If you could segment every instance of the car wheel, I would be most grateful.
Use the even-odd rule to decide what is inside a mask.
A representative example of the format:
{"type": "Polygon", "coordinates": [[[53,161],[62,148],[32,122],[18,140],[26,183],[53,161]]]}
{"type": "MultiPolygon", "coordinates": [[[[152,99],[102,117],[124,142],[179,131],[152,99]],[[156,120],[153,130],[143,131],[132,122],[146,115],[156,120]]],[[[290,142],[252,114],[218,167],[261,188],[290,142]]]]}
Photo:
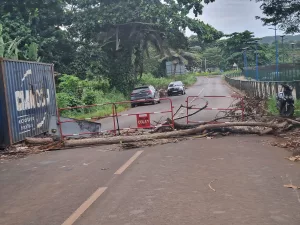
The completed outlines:
{"type": "Polygon", "coordinates": [[[155,105],[156,101],[155,103],[155,98],[152,102],[151,100],[151,104],[154,105],[155,105]]]}
{"type": "Polygon", "coordinates": [[[136,106],[136,104],[131,104],[131,108],[135,108],[136,106]]]}

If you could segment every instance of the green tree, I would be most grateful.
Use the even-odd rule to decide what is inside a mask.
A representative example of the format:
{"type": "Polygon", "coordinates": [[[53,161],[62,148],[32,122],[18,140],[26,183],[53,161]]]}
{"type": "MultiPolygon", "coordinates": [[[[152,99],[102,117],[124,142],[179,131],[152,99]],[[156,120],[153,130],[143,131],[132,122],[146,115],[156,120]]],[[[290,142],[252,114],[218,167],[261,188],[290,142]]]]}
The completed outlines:
{"type": "Polygon", "coordinates": [[[144,62],[153,61],[153,53],[156,61],[150,70],[162,75],[163,67],[158,58],[173,57],[177,54],[178,58],[182,57],[190,63],[196,61],[190,52],[188,39],[184,34],[187,27],[197,34],[197,38],[203,47],[208,43],[212,42],[220,37],[222,33],[197,19],[193,19],[188,16],[190,10],[197,16],[202,14],[203,5],[214,1],[212,0],[167,0],[163,1],[157,0],[133,0],[127,1],[119,0],[25,0],[2,0],[0,7],[0,23],[4,25],[0,41],[0,54],[25,60],[38,60],[55,64],[55,70],[61,73],[74,74],[83,80],[88,79],[99,81],[108,80],[110,86],[116,88],[124,93],[128,92],[138,81],[145,70],[149,70],[149,65],[144,62]],[[149,49],[153,52],[149,55],[149,49]]]}
{"type": "Polygon", "coordinates": [[[276,0],[256,0],[256,2],[260,2],[262,3],[261,8],[262,9],[264,14],[265,14],[265,17],[257,17],[257,18],[262,20],[263,21],[265,25],[279,25],[281,29],[282,29],[287,33],[296,33],[300,32],[300,2],[297,0],[286,0],[282,1],[276,0]]]}
{"type": "Polygon", "coordinates": [[[269,54],[269,49],[264,45],[259,44],[259,38],[255,38],[254,34],[249,31],[245,31],[241,33],[235,33],[227,35],[227,39],[222,40],[218,42],[218,46],[219,46],[221,50],[222,56],[221,69],[232,69],[232,64],[236,63],[240,69],[244,67],[243,54],[243,48],[247,48],[247,57],[249,65],[255,65],[256,44],[258,48],[259,60],[259,65],[264,65],[268,64],[272,61],[270,58],[271,54],[269,54]]]}
{"type": "Polygon", "coordinates": [[[206,58],[206,62],[207,68],[219,68],[222,61],[221,49],[217,47],[213,47],[211,48],[207,48],[203,53],[203,57],[205,61],[206,58]]]}
{"type": "Polygon", "coordinates": [[[134,86],[138,78],[144,72],[144,58],[150,45],[163,57],[169,53],[169,48],[174,49],[184,49],[188,47],[187,39],[184,35],[184,29],[188,28],[200,35],[209,34],[210,31],[206,32],[208,26],[200,21],[188,17],[189,10],[193,10],[196,15],[201,14],[203,6],[199,0],[193,0],[177,1],[169,0],[164,3],[158,0],[154,0],[144,1],[140,0],[124,1],[119,0],[111,1],[88,1],[79,0],[72,4],[73,23],[69,30],[72,35],[83,48],[93,45],[93,50],[97,49],[98,54],[103,56],[100,60],[100,65],[97,69],[110,80],[111,85],[124,93],[134,86]]]}

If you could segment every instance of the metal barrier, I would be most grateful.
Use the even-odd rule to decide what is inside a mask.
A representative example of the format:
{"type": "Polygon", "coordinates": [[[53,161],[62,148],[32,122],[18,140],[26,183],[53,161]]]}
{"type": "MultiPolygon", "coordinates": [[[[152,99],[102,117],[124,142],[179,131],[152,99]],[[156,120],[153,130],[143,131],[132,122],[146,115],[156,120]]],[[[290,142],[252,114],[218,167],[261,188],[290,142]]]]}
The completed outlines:
{"type": "MultiPolygon", "coordinates": [[[[116,108],[115,110],[115,114],[114,119],[117,126],[116,131],[117,129],[119,133],[121,130],[138,129],[151,129],[156,128],[159,126],[170,126],[170,124],[164,125],[165,124],[155,125],[151,125],[151,115],[158,114],[164,114],[171,113],[172,124],[171,125],[174,129],[174,108],[172,100],[169,98],[160,98],[159,101],[170,101],[169,110],[163,111],[151,112],[139,113],[119,114],[118,114],[116,108]],[[136,127],[124,128],[119,128],[119,118],[122,117],[127,117],[134,116],[136,117],[137,126],[136,127]]],[[[122,104],[142,103],[146,103],[149,101],[145,100],[142,100],[144,101],[137,100],[139,101],[128,101],[113,103],[116,106],[122,104]]]]}
{"type": "MultiPolygon", "coordinates": [[[[150,129],[155,128],[159,126],[170,126],[170,124],[165,125],[163,124],[153,126],[150,121],[151,115],[158,114],[162,114],[171,113],[172,124],[171,125],[174,129],[174,114],[173,109],[174,109],[172,100],[169,98],[162,98],[158,101],[170,101],[170,109],[166,111],[152,112],[140,113],[118,114],[117,109],[117,105],[126,104],[132,104],[134,103],[139,104],[144,103],[148,103],[148,100],[127,101],[111,103],[99,104],[72,107],[64,108],[60,108],[57,110],[58,118],[58,123],[60,132],[61,140],[62,140],[66,137],[86,135],[95,135],[103,133],[112,133],[115,135],[120,134],[120,130],[139,129],[150,129]],[[61,121],[61,112],[64,111],[69,110],[84,109],[88,109],[94,107],[108,106],[108,105],[112,107],[112,114],[97,119],[100,120],[107,118],[112,118],[113,129],[94,132],[83,132],[75,134],[63,134],[62,124],[67,123],[71,123],[83,121],[81,120],[72,119],[61,121]],[[128,116],[136,116],[136,127],[124,128],[120,128],[119,121],[120,117],[125,117],[128,116]]],[[[88,119],[90,120],[93,118],[87,118],[85,121],[88,119]]]]}
{"type": "Polygon", "coordinates": [[[187,124],[194,123],[199,123],[199,121],[190,121],[189,118],[192,115],[189,115],[190,110],[194,109],[195,110],[207,110],[211,111],[215,110],[224,111],[232,111],[241,110],[242,114],[242,120],[244,120],[244,97],[240,96],[206,96],[202,97],[196,96],[188,96],[186,101],[187,105],[186,110],[187,108],[187,124]],[[229,108],[231,107],[225,108],[211,108],[207,107],[209,104],[207,100],[206,99],[206,103],[205,107],[201,108],[196,108],[190,105],[191,102],[188,100],[191,98],[197,99],[201,99],[205,100],[205,98],[227,98],[240,99],[241,101],[241,108],[229,108]]]}
{"type": "Polygon", "coordinates": [[[280,84],[284,83],[289,85],[293,87],[294,88],[293,95],[296,99],[300,99],[300,81],[292,81],[288,82],[276,81],[267,82],[259,81],[247,80],[243,80],[233,79],[234,76],[230,75],[225,75],[225,80],[229,85],[242,91],[248,96],[251,97],[257,97],[267,99],[271,97],[275,97],[278,93],[280,91],[279,88],[280,84]]]}
{"type": "MultiPolygon", "coordinates": [[[[115,114],[115,108],[113,104],[114,103],[106,103],[102,104],[97,104],[81,106],[71,107],[64,108],[60,108],[57,110],[58,118],[58,122],[60,133],[61,140],[62,140],[66,137],[77,136],[86,135],[101,134],[99,133],[114,132],[114,134],[116,130],[116,126],[114,118],[115,114]],[[99,119],[112,118],[113,125],[113,129],[111,130],[100,131],[94,132],[84,132],[72,134],[65,134],[63,133],[62,124],[69,123],[80,122],[80,120],[72,119],[61,121],[61,112],[63,111],[81,109],[88,109],[94,107],[101,106],[105,106],[107,105],[111,105],[112,109],[112,114],[110,114],[110,115],[98,118],[99,119]]],[[[84,120],[90,120],[93,118],[87,118],[84,120]]]]}

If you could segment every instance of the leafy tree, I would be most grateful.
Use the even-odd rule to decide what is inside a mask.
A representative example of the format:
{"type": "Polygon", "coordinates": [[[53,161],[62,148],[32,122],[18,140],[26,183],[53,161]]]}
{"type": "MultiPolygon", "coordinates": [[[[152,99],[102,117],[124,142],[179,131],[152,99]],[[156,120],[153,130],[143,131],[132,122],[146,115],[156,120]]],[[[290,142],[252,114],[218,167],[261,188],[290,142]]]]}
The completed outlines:
{"type": "Polygon", "coordinates": [[[183,31],[188,27],[193,31],[205,38],[212,39],[209,34],[213,29],[207,31],[209,26],[197,20],[188,17],[189,10],[193,10],[196,15],[202,14],[202,1],[188,0],[180,1],[168,0],[163,3],[158,0],[140,1],[142,0],[123,1],[119,0],[111,1],[89,1],[77,0],[72,6],[73,22],[69,29],[72,35],[83,48],[93,45],[93,50],[97,49],[97,55],[103,56],[100,60],[101,65],[97,69],[106,77],[110,80],[111,85],[124,92],[132,88],[144,71],[144,64],[145,58],[150,45],[163,57],[170,54],[170,49],[184,49],[188,47],[188,43],[183,31]]]}
{"type": "MultiPolygon", "coordinates": [[[[248,65],[255,65],[255,59],[256,43],[260,40],[259,38],[255,38],[253,33],[249,31],[245,31],[241,33],[234,33],[227,35],[227,39],[219,41],[218,44],[221,50],[222,56],[221,69],[231,69],[233,64],[236,63],[239,68],[243,68],[244,64],[243,57],[243,48],[248,48],[247,51],[248,65]]],[[[264,65],[269,63],[270,61],[267,49],[266,47],[258,43],[257,43],[258,47],[259,59],[260,57],[259,64],[264,65]]]]}
{"type": "Polygon", "coordinates": [[[257,16],[257,18],[262,20],[263,21],[265,25],[279,25],[281,29],[282,29],[287,33],[296,33],[300,32],[300,1],[296,0],[256,0],[256,2],[260,2],[262,3],[261,8],[266,16],[261,18],[257,16]]]}
{"type": "Polygon", "coordinates": [[[188,28],[197,34],[198,41],[205,47],[204,43],[212,42],[220,37],[221,33],[210,26],[198,20],[188,17],[190,10],[197,16],[201,14],[203,9],[203,4],[212,2],[215,0],[167,0],[163,1],[157,0],[132,0],[128,1],[120,0],[25,0],[2,0],[0,7],[0,22],[3,26],[3,31],[0,40],[0,54],[25,60],[39,60],[54,63],[57,72],[75,75],[83,80],[88,78],[97,82],[103,80],[108,81],[110,85],[125,93],[129,91],[138,81],[145,70],[149,70],[149,64],[145,65],[146,60],[153,61],[154,68],[150,69],[157,74],[163,74],[163,65],[158,62],[159,58],[178,56],[187,59],[190,63],[195,61],[190,53],[188,40],[183,31],[188,28]],[[153,58],[148,58],[155,54],[155,64],[153,58]],[[149,55],[149,49],[153,52],[149,55]]]}
{"type": "Polygon", "coordinates": [[[56,44],[59,40],[57,37],[56,33],[61,31],[60,27],[64,24],[68,24],[67,21],[66,9],[67,1],[63,0],[22,0],[24,1],[16,0],[2,0],[0,6],[0,22],[4,26],[3,34],[3,38],[6,43],[12,40],[18,40],[22,38],[18,46],[19,47],[18,58],[26,60],[37,60],[39,55],[43,61],[56,63],[53,56],[53,47],[61,47],[56,44]],[[35,52],[38,47],[38,55],[28,57],[28,54],[36,54],[35,52]],[[36,43],[38,45],[34,47],[32,43],[36,43]]]}
{"type": "Polygon", "coordinates": [[[207,64],[207,68],[219,68],[222,61],[221,49],[217,47],[211,47],[213,48],[208,48],[204,51],[203,56],[204,60],[206,59],[207,64]]]}

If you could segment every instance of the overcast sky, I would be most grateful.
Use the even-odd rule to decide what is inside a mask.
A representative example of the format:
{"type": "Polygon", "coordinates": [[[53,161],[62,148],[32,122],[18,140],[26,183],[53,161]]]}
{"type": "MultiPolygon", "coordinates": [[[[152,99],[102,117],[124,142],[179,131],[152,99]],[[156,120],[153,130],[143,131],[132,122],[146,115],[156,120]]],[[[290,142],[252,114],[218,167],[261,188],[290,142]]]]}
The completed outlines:
{"type": "MultiPolygon", "coordinates": [[[[248,30],[254,33],[256,37],[270,36],[274,35],[274,31],[268,29],[268,27],[263,26],[261,21],[255,19],[255,16],[259,16],[263,14],[260,8],[259,9],[260,4],[255,2],[255,0],[216,0],[215,2],[210,4],[206,5],[203,11],[203,15],[198,18],[203,21],[213,26],[218,30],[222,31],[227,34],[235,32],[242,32],[248,30]]],[[[191,31],[187,31],[187,35],[191,35],[191,31]]],[[[192,13],[189,16],[194,17],[192,13]]]]}

